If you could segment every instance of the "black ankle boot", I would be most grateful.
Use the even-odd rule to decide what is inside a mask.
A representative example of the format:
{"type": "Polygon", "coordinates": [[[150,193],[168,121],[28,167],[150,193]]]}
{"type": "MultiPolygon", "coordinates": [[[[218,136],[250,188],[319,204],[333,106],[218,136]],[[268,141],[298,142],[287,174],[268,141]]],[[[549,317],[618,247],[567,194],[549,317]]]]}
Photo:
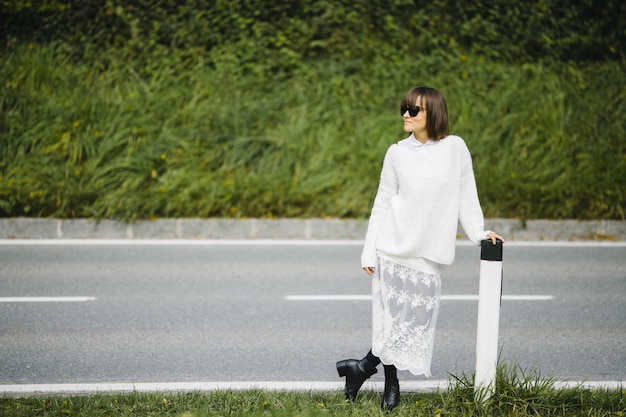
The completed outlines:
{"type": "Polygon", "coordinates": [[[399,405],[400,397],[400,392],[399,381],[396,379],[386,379],[381,407],[383,411],[391,411],[399,405]]]}
{"type": "Polygon", "coordinates": [[[359,390],[365,381],[369,377],[377,372],[376,368],[370,364],[366,358],[359,360],[351,359],[344,360],[337,362],[336,366],[340,377],[346,377],[346,381],[344,391],[346,399],[353,401],[355,400],[359,390]]]}

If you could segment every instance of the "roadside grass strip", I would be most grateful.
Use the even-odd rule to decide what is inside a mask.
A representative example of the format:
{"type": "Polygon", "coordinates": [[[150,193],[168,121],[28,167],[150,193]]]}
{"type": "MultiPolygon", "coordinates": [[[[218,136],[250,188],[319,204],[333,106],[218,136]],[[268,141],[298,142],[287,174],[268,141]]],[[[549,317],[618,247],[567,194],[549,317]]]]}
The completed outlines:
{"type": "MultiPolygon", "coordinates": [[[[26,388],[35,390],[36,386],[25,386],[20,395],[15,391],[17,386],[1,386],[0,399],[0,415],[9,417],[44,416],[167,416],[190,417],[227,416],[327,416],[348,417],[385,415],[380,409],[382,383],[367,383],[354,403],[344,399],[341,381],[333,382],[246,382],[151,384],[93,384],[81,385],[67,384],[40,386],[35,391],[27,393],[26,388]]],[[[420,387],[409,382],[401,383],[402,392],[400,405],[392,414],[400,417],[417,416],[443,417],[448,416],[505,416],[526,417],[542,415],[559,416],[589,416],[618,417],[626,414],[626,392],[621,382],[593,381],[559,381],[505,366],[499,366],[495,392],[488,401],[477,400],[471,376],[452,377],[447,381],[432,381],[420,387]]]]}

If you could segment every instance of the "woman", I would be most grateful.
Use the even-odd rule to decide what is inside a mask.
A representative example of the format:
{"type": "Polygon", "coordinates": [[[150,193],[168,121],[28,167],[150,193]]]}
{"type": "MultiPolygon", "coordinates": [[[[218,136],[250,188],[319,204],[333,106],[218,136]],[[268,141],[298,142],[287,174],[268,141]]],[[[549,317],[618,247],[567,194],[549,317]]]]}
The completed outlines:
{"type": "Polygon", "coordinates": [[[484,220],[478,197],[469,150],[462,138],[448,134],[448,114],[445,99],[437,90],[427,87],[418,87],[409,91],[402,100],[400,110],[404,123],[404,130],[411,136],[390,146],[385,155],[377,194],[373,206],[361,259],[363,270],[373,278],[372,285],[373,299],[372,348],[362,360],[348,359],[337,362],[338,374],[346,377],[345,394],[347,399],[354,400],[364,381],[376,372],[376,368],[382,361],[385,375],[385,387],[381,406],[385,410],[392,410],[399,404],[400,394],[397,369],[408,370],[415,375],[431,376],[430,368],[440,296],[440,275],[444,267],[454,261],[457,227],[459,220],[471,242],[479,245],[482,239],[489,239],[495,244],[497,239],[505,241],[499,234],[484,230],[484,220]]]}

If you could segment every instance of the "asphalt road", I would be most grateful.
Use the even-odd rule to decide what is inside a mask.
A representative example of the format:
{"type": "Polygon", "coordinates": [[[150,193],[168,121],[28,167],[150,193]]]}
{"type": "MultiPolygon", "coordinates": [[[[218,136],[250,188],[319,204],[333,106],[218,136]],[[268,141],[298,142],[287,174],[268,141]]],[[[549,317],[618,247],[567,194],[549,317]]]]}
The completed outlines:
{"type": "MultiPolygon", "coordinates": [[[[370,291],[369,279],[359,267],[360,244],[336,242],[332,244],[311,242],[304,244],[213,242],[160,242],[105,244],[39,244],[35,240],[24,244],[0,244],[0,384],[37,384],[174,381],[338,381],[334,364],[339,359],[362,356],[369,350],[371,310],[368,300],[293,301],[286,298],[293,295],[367,295],[370,291]],[[87,301],[23,302],[8,297],[70,297],[96,297],[87,301]]],[[[548,300],[502,301],[500,325],[501,361],[562,379],[623,381],[626,376],[626,247],[622,245],[578,246],[574,245],[534,246],[507,244],[504,249],[504,295],[550,295],[548,300]]],[[[475,361],[477,301],[444,299],[441,305],[432,367],[433,379],[472,373],[475,361]]],[[[456,263],[443,273],[443,296],[478,294],[479,247],[458,245],[456,263]]],[[[400,377],[411,380],[425,379],[404,373],[400,377]]]]}

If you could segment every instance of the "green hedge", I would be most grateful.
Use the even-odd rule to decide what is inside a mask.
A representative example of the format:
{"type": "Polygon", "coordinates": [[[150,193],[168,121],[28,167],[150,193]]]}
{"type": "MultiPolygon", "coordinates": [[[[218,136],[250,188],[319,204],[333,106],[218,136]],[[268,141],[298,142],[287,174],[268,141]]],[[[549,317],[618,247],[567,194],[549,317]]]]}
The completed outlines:
{"type": "Polygon", "coordinates": [[[142,49],[162,45],[169,48],[209,50],[221,45],[242,42],[297,59],[337,53],[363,54],[368,52],[374,40],[385,40],[392,49],[425,53],[443,50],[463,54],[474,54],[517,62],[540,59],[555,59],[561,61],[598,61],[624,58],[626,51],[626,3],[620,0],[389,0],[183,0],[0,0],[0,41],[12,43],[29,41],[46,42],[52,39],[67,41],[77,46],[120,47],[129,45],[142,49]]]}

